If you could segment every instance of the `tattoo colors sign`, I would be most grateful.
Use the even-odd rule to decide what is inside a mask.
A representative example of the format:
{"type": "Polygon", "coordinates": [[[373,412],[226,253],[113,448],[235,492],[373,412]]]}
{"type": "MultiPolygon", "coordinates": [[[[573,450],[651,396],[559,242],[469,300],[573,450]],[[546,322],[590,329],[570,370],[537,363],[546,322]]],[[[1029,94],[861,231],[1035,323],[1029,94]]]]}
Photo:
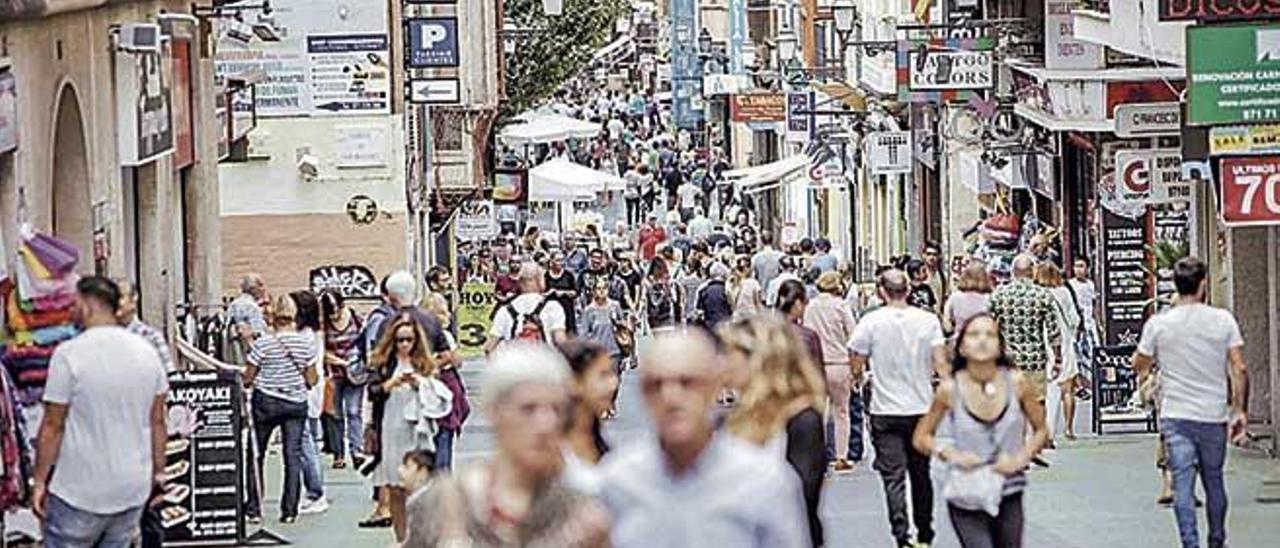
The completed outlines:
{"type": "Polygon", "coordinates": [[[1158,0],[1158,17],[1160,21],[1180,21],[1195,20],[1207,22],[1257,20],[1273,18],[1280,18],[1280,0],[1158,0]]]}
{"type": "Polygon", "coordinates": [[[1218,125],[1280,121],[1280,23],[1264,25],[1220,26],[1192,26],[1187,29],[1186,41],[1188,85],[1188,125],[1218,125]]]}
{"type": "Polygon", "coordinates": [[[243,395],[237,375],[221,376],[217,373],[187,373],[174,373],[169,379],[170,392],[167,404],[167,423],[168,433],[162,502],[157,509],[164,528],[165,546],[216,545],[232,545],[244,539],[245,524],[242,501],[243,486],[246,477],[253,478],[245,471],[241,438],[241,412],[243,395]]]}
{"type": "Polygon", "coordinates": [[[1224,223],[1230,226],[1269,226],[1280,225],[1280,156],[1256,156],[1252,157],[1230,157],[1222,159],[1219,171],[1221,183],[1221,196],[1220,205],[1224,223]]]}
{"type": "Polygon", "coordinates": [[[959,38],[961,39],[899,40],[897,53],[898,95],[899,101],[916,102],[943,102],[966,99],[979,90],[990,89],[994,83],[993,60],[992,52],[994,40],[987,38],[959,38]]]}

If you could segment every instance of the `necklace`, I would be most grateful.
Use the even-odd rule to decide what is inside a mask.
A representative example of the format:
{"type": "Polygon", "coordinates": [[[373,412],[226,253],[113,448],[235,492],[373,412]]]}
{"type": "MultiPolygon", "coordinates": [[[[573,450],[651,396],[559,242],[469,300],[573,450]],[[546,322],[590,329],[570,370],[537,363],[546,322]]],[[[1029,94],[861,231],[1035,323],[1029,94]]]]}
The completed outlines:
{"type": "Polygon", "coordinates": [[[993,381],[986,381],[982,383],[983,392],[986,396],[991,397],[996,396],[996,387],[993,381]]]}

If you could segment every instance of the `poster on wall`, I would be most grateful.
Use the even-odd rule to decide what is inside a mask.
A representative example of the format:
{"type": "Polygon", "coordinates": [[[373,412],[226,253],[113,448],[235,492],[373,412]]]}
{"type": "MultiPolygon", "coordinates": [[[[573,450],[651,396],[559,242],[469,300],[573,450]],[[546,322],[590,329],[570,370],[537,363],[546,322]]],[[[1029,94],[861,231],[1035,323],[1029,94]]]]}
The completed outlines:
{"type": "Polygon", "coordinates": [[[1247,157],[1230,157],[1222,159],[1219,174],[1221,190],[1220,206],[1224,223],[1230,226],[1280,226],[1280,156],[1251,156],[1247,157]]]}
{"type": "Polygon", "coordinates": [[[1110,347],[1136,346],[1149,310],[1148,305],[1151,293],[1148,275],[1148,256],[1147,245],[1150,238],[1146,215],[1133,219],[1115,214],[1104,208],[1102,222],[1102,289],[1105,322],[1104,345],[1110,347]]]}
{"type": "Polygon", "coordinates": [[[0,155],[14,150],[18,147],[16,80],[12,72],[8,70],[0,70],[0,155]]]}
{"type": "Polygon", "coordinates": [[[385,34],[343,34],[339,35],[311,35],[307,37],[307,50],[310,66],[310,88],[312,96],[312,115],[319,116],[350,114],[384,114],[390,112],[390,94],[391,82],[389,37],[385,34]]]}
{"type": "Polygon", "coordinates": [[[231,545],[244,538],[245,520],[242,503],[243,487],[246,476],[241,438],[241,412],[243,395],[238,376],[223,376],[217,373],[184,372],[169,377],[170,392],[167,404],[168,441],[165,446],[166,459],[162,499],[157,508],[163,525],[165,545],[231,545]]]}
{"type": "Polygon", "coordinates": [[[499,225],[497,220],[494,202],[490,200],[473,200],[465,203],[460,207],[455,224],[455,235],[458,240],[465,241],[479,241],[497,237],[499,225]]]}
{"type": "Polygon", "coordinates": [[[174,135],[172,119],[171,76],[168,72],[167,53],[117,51],[115,67],[117,143],[121,166],[143,165],[173,151],[174,145],[174,135]]]}
{"type": "Polygon", "coordinates": [[[1105,67],[1105,51],[1103,47],[1074,37],[1074,18],[1071,11],[1078,7],[1082,0],[1044,0],[1045,14],[1044,18],[1045,38],[1044,42],[1045,54],[1045,68],[1052,70],[1079,70],[1100,69],[1105,67]]]}
{"type": "Polygon", "coordinates": [[[484,348],[491,325],[491,319],[496,300],[494,283],[482,282],[467,282],[460,291],[456,317],[458,332],[459,355],[463,358],[484,358],[484,348]]]}

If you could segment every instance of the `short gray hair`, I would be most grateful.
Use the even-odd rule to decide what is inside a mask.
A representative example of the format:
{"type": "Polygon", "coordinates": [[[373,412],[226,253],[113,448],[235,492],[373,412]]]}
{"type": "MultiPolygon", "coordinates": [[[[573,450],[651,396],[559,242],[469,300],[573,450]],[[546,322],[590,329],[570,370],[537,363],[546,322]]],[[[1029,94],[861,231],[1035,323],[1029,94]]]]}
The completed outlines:
{"type": "Polygon", "coordinates": [[[512,341],[503,344],[491,354],[482,381],[482,395],[484,407],[488,409],[499,403],[515,388],[531,384],[548,384],[563,385],[567,390],[572,377],[570,369],[564,357],[551,346],[541,343],[518,341],[512,341]]]}
{"type": "Polygon", "coordinates": [[[416,291],[416,280],[412,274],[403,270],[392,273],[388,278],[386,284],[388,295],[400,305],[402,306],[413,304],[416,291]]]}
{"type": "Polygon", "coordinates": [[[242,293],[249,293],[261,282],[261,278],[259,275],[251,273],[243,276],[240,281],[240,289],[242,293]]]}

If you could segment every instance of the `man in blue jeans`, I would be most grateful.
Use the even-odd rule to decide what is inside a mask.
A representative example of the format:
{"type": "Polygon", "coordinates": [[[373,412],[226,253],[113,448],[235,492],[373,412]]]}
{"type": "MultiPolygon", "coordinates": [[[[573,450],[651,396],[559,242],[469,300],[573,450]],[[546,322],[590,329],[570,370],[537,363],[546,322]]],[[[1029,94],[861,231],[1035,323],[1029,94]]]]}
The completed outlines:
{"type": "Polygon", "coordinates": [[[1206,495],[1209,548],[1219,548],[1226,545],[1225,519],[1228,506],[1223,474],[1227,440],[1237,443],[1244,440],[1247,424],[1248,371],[1242,355],[1243,341],[1236,321],[1229,311],[1205,305],[1207,268],[1198,258],[1186,257],[1174,266],[1174,280],[1178,294],[1173,306],[1150,319],[1145,326],[1132,364],[1141,379],[1151,375],[1154,365],[1159,364],[1160,422],[1173,478],[1174,510],[1182,546],[1188,548],[1200,547],[1194,496],[1196,471],[1198,467],[1206,495]]]}

